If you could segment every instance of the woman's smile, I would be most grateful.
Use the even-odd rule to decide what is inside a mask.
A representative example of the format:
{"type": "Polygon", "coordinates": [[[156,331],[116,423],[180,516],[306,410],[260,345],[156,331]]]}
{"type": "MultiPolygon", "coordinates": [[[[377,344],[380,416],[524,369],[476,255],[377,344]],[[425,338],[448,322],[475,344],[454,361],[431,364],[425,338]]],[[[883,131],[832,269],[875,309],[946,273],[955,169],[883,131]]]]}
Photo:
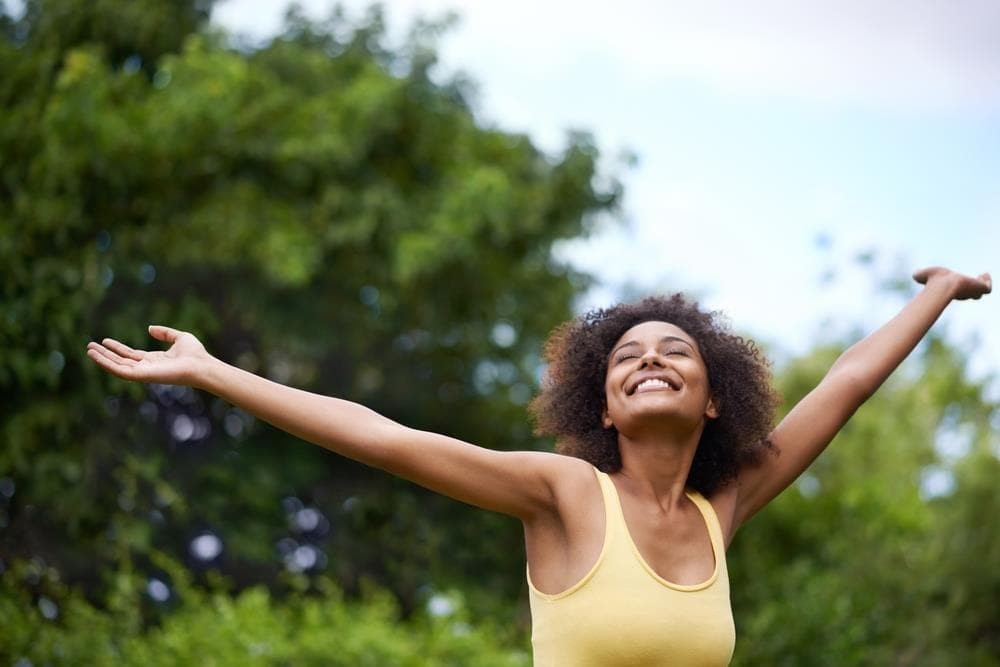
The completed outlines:
{"type": "Polygon", "coordinates": [[[681,387],[681,383],[677,380],[662,372],[657,373],[643,373],[629,383],[626,389],[626,394],[631,395],[638,393],[642,393],[661,390],[668,391],[678,391],[681,387]]]}

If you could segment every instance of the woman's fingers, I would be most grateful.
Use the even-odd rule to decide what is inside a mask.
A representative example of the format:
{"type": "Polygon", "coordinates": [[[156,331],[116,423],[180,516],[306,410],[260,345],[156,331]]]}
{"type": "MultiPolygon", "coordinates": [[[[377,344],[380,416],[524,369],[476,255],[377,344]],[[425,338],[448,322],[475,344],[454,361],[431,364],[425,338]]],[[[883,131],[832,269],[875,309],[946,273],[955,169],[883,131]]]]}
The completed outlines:
{"type": "Polygon", "coordinates": [[[145,352],[134,349],[114,339],[106,338],[102,342],[104,347],[117,353],[120,357],[137,361],[143,360],[145,352]]]}
{"type": "Polygon", "coordinates": [[[971,298],[978,300],[984,295],[992,292],[992,280],[989,273],[984,273],[971,280],[976,283],[971,298]]]}
{"type": "Polygon", "coordinates": [[[138,361],[127,357],[123,357],[113,350],[102,344],[94,343],[88,344],[88,351],[94,351],[103,358],[112,363],[123,366],[134,366],[138,361]]]}
{"type": "Polygon", "coordinates": [[[992,279],[990,273],[986,273],[980,274],[979,279],[984,283],[985,287],[985,294],[991,293],[992,289],[992,279]]]}
{"type": "Polygon", "coordinates": [[[123,359],[113,352],[101,345],[94,343],[89,343],[87,353],[88,357],[105,370],[115,375],[124,379],[134,379],[136,374],[135,367],[136,361],[129,359],[123,359]]]}

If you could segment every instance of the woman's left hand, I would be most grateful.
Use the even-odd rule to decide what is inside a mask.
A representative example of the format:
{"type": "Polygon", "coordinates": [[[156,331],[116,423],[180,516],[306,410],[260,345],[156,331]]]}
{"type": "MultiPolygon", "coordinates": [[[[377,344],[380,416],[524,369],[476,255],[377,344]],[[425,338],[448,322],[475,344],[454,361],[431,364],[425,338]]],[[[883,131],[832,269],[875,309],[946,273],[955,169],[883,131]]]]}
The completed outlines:
{"type": "Polygon", "coordinates": [[[913,275],[914,281],[925,285],[942,280],[951,281],[952,298],[956,300],[978,299],[982,296],[991,292],[992,286],[992,281],[989,273],[983,273],[978,276],[969,276],[955,272],[943,267],[929,267],[916,271],[913,275]]]}

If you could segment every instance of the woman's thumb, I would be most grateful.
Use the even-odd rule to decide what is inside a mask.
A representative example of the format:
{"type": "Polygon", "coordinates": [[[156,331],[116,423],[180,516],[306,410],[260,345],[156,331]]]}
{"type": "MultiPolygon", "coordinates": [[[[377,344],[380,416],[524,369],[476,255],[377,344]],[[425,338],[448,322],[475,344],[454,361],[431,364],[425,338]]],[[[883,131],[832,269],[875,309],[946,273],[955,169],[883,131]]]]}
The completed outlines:
{"type": "Polygon", "coordinates": [[[148,330],[150,335],[158,340],[172,343],[179,337],[182,332],[172,328],[160,325],[149,325],[148,330]]]}

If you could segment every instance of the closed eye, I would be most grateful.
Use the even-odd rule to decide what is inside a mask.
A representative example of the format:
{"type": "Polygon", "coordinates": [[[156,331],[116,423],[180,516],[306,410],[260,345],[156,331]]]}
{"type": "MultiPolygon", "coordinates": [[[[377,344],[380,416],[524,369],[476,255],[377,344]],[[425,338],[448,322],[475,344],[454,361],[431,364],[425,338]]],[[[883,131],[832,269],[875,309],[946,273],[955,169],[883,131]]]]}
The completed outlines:
{"type": "MultiPolygon", "coordinates": [[[[639,358],[641,355],[637,352],[624,352],[615,357],[615,362],[618,363],[634,358],[639,358]]],[[[677,355],[687,357],[691,356],[687,350],[680,348],[676,348],[667,350],[662,353],[666,356],[677,355]]]]}

